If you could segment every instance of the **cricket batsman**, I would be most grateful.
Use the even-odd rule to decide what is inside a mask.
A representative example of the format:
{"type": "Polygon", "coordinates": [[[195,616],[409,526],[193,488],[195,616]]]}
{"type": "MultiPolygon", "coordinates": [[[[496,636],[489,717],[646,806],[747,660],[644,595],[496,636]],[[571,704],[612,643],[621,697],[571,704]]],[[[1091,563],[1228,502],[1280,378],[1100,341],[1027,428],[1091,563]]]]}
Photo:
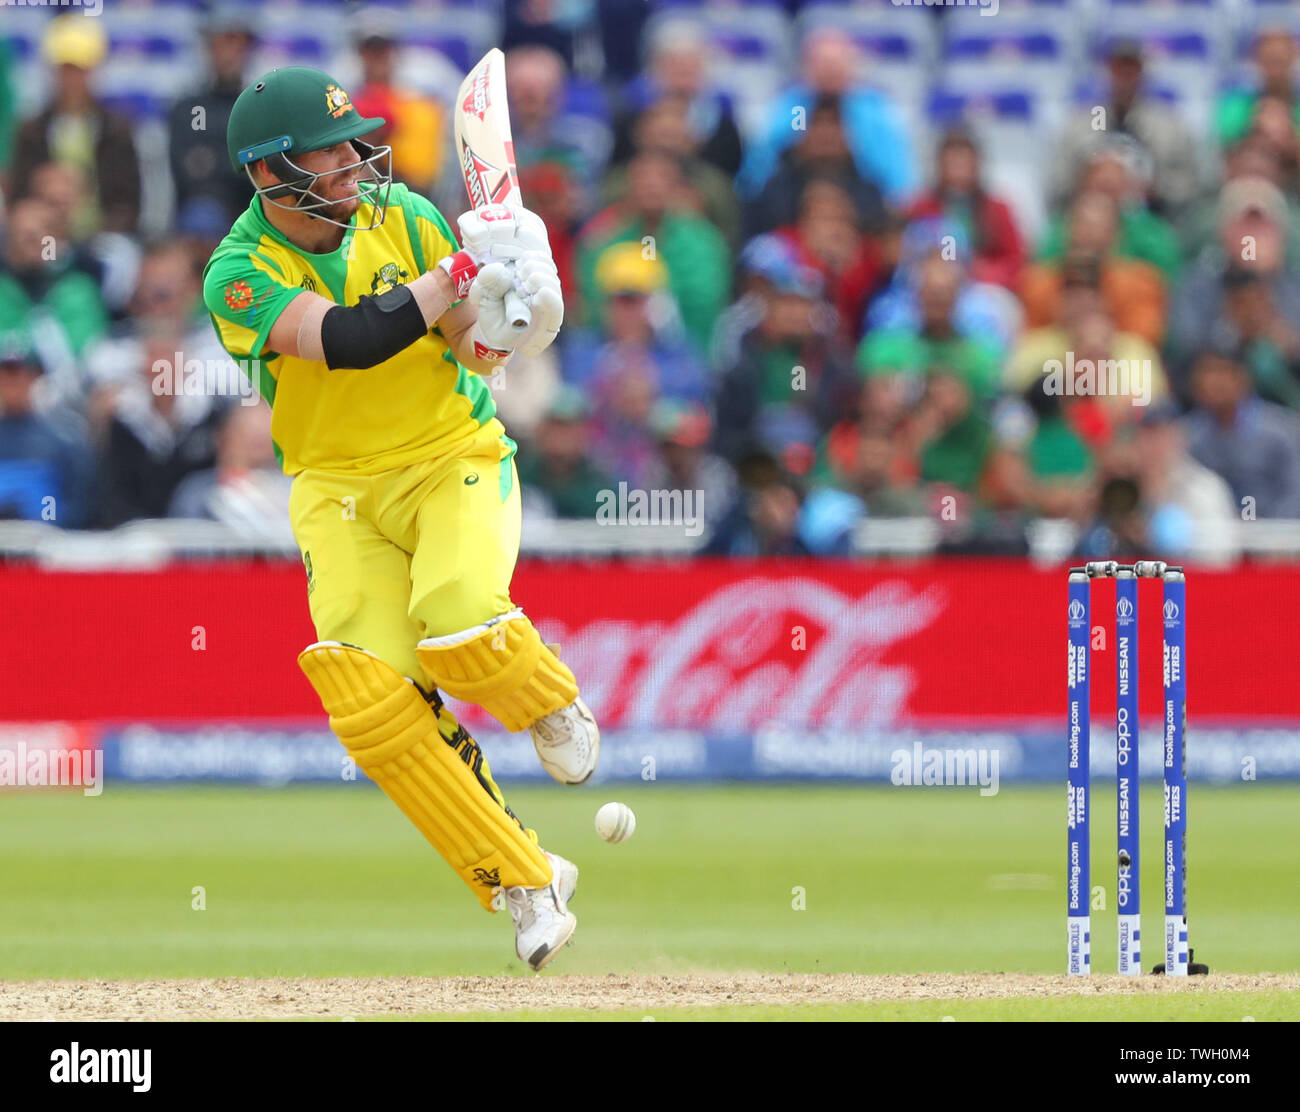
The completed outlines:
{"type": "Polygon", "coordinates": [[[272,71],[242,92],[232,110],[227,139],[232,166],[250,178],[257,192],[204,269],[204,298],[224,347],[249,370],[271,407],[274,447],[292,483],[289,513],[304,563],[309,608],[318,638],[298,658],[348,754],[406,815],[490,911],[503,904],[514,921],[518,957],[539,970],[571,939],[577,920],[567,907],[578,881],[576,865],[546,851],[507,806],[480,748],[443,702],[439,692],[480,705],[511,731],[529,730],[547,773],[564,784],[582,784],[596,768],[600,734],[570,671],[509,596],[522,525],[514,451],[481,374],[497,370],[516,349],[536,354],[552,343],[564,318],[560,285],[542,220],[522,207],[488,206],[459,219],[460,244],[436,206],[391,179],[391,150],[361,141],[386,121],[361,117],[341,85],[314,68],[290,67],[272,71]],[[508,291],[525,301],[532,323],[518,333],[503,305],[508,291]]]}

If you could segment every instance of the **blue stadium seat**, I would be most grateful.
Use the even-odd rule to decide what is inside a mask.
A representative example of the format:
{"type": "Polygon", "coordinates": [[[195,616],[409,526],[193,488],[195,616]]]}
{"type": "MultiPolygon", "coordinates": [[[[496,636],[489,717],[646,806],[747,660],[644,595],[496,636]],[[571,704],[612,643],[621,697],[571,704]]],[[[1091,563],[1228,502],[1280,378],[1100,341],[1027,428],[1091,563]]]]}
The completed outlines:
{"type": "Polygon", "coordinates": [[[157,119],[165,115],[170,103],[169,99],[147,89],[130,90],[116,89],[101,95],[100,99],[105,106],[134,120],[157,119]]]}
{"type": "Polygon", "coordinates": [[[985,114],[1002,121],[1029,122],[1034,119],[1036,98],[1033,92],[1027,88],[994,90],[984,93],[965,91],[940,86],[933,89],[927,102],[927,115],[931,123],[941,129],[959,123],[973,114],[985,114]]]}
{"type": "Polygon", "coordinates": [[[39,59],[40,47],[38,37],[15,34],[6,35],[6,40],[11,57],[17,65],[25,64],[39,59]]]}
{"type": "MultiPolygon", "coordinates": [[[[716,0],[653,0],[652,7],[656,10],[682,10],[686,11],[713,8],[733,7],[734,5],[716,3],[716,0]]],[[[784,7],[783,0],[736,0],[740,5],[755,8],[780,8],[784,7]]]]}
{"type": "Polygon", "coordinates": [[[292,34],[273,33],[262,35],[259,40],[259,50],[279,52],[294,64],[321,67],[332,50],[332,44],[321,37],[306,33],[292,34]]]}
{"type": "Polygon", "coordinates": [[[1131,9],[1187,9],[1218,10],[1226,13],[1237,6],[1229,0],[1159,0],[1155,2],[1151,0],[1103,0],[1106,5],[1113,8],[1131,9]]]}
{"type": "Polygon", "coordinates": [[[425,30],[412,33],[404,38],[404,44],[434,50],[443,55],[461,72],[467,72],[481,55],[462,37],[451,33],[439,34],[425,30]]]}
{"type": "Polygon", "coordinates": [[[175,38],[160,34],[142,34],[115,32],[110,34],[110,54],[116,56],[126,52],[140,56],[145,65],[157,61],[169,61],[189,51],[192,45],[191,40],[175,38]]]}

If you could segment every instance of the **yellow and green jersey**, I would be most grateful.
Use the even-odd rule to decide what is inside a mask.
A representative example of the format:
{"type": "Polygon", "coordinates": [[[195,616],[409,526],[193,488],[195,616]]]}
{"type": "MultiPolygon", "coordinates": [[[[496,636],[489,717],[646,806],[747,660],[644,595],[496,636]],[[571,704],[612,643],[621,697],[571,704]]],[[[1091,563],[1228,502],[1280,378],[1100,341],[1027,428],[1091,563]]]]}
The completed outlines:
{"type": "Polygon", "coordinates": [[[394,182],[381,226],[370,230],[355,230],[372,222],[369,205],[363,202],[337,250],[322,254],[307,253],[291,243],[267,221],[256,196],[215,251],[204,272],[204,299],[224,347],[249,373],[272,408],[272,438],[287,475],[309,469],[372,475],[455,452],[496,416],[488,384],[457,362],[437,327],[393,357],[371,368],[331,370],[323,363],[292,357],[267,349],[268,334],[282,309],[305,289],[347,306],[415,279],[458,248],[451,228],[432,203],[394,182]]]}

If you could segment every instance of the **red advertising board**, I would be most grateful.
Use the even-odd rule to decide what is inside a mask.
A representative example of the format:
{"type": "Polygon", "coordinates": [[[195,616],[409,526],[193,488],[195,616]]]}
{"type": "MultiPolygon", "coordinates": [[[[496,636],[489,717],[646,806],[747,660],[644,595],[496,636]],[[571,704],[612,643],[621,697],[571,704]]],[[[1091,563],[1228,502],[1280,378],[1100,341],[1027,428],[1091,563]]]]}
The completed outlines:
{"type": "MultiPolygon", "coordinates": [[[[685,563],[522,563],[516,573],[514,595],[550,640],[559,641],[602,725],[744,732],[773,719],[820,728],[904,725],[972,727],[983,721],[1045,720],[1064,713],[1066,576],[1013,561],[936,561],[902,564],[694,561],[685,563]]],[[[315,717],[320,709],[294,658],[312,638],[302,572],[296,565],[251,562],[182,565],[156,572],[64,573],[19,566],[0,567],[0,719],[31,721],[315,717]]],[[[1297,662],[1300,568],[1266,566],[1235,572],[1188,571],[1189,713],[1203,720],[1300,719],[1297,662]]],[[[1159,584],[1141,583],[1141,696],[1144,712],[1158,713],[1160,674],[1159,584]]],[[[1113,582],[1093,587],[1095,708],[1113,707],[1113,582]]]]}

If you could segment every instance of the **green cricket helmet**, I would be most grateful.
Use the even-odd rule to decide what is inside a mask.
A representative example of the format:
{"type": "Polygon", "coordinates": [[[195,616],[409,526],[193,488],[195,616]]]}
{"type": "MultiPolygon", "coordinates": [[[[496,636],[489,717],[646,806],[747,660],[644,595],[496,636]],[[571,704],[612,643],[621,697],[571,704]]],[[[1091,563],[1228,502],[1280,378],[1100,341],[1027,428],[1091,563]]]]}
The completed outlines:
{"type": "Polygon", "coordinates": [[[359,139],[385,125],[385,119],[362,117],[341,85],[324,72],[306,67],[287,67],[273,70],[241,92],[233,107],[227,130],[228,152],[234,169],[252,176],[251,165],[263,159],[281,183],[260,187],[253,181],[257,194],[278,207],[303,212],[317,219],[345,227],[351,226],[324,215],[320,210],[334,203],[315,193],[316,183],[324,177],[353,170],[351,166],[314,174],[298,165],[293,157],[351,140],[371,178],[359,182],[356,199],[374,204],[370,229],[382,223],[389,190],[392,184],[391,146],[375,147],[359,139]]]}

